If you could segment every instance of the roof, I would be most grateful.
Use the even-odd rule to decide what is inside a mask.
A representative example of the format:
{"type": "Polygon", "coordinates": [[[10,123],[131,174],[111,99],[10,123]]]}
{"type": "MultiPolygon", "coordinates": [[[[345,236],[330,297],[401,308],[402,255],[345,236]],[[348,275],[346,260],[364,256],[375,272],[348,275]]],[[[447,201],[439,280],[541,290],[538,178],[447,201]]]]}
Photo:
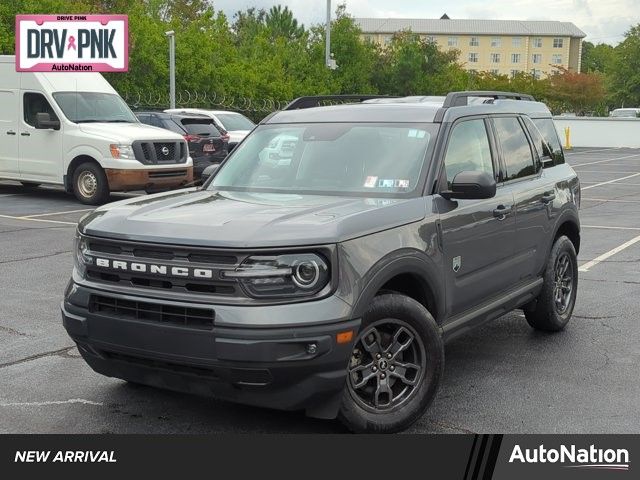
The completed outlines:
{"type": "Polygon", "coordinates": [[[177,113],[158,111],[135,111],[134,114],[152,114],[160,116],[162,118],[189,118],[193,119],[195,118],[205,120],[212,120],[209,116],[202,114],[198,113],[186,112],[181,112],[177,113]]]}
{"type": "Polygon", "coordinates": [[[549,21],[492,20],[456,19],[424,19],[390,18],[355,18],[356,23],[364,33],[392,33],[403,30],[410,29],[413,33],[425,34],[498,35],[516,35],[529,36],[533,35],[546,36],[563,36],[583,38],[587,35],[571,22],[549,21]]]}
{"type": "Polygon", "coordinates": [[[166,109],[165,112],[168,113],[178,114],[183,113],[193,113],[207,115],[232,114],[237,115],[241,115],[240,113],[232,111],[218,110],[213,110],[198,108],[177,108],[173,109],[166,109]]]}

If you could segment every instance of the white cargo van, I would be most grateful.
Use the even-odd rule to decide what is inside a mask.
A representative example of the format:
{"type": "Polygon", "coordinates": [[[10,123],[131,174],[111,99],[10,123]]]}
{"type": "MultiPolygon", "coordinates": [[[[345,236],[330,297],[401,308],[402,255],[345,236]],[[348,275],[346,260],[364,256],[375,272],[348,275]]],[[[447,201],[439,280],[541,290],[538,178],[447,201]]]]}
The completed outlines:
{"type": "Polygon", "coordinates": [[[182,186],[193,182],[193,169],[186,142],[182,136],[172,132],[140,123],[121,97],[99,73],[23,73],[15,72],[15,56],[0,56],[0,179],[18,180],[28,187],[43,184],[62,184],[68,192],[73,192],[82,203],[97,204],[106,201],[111,191],[147,190],[152,191],[182,186]]]}

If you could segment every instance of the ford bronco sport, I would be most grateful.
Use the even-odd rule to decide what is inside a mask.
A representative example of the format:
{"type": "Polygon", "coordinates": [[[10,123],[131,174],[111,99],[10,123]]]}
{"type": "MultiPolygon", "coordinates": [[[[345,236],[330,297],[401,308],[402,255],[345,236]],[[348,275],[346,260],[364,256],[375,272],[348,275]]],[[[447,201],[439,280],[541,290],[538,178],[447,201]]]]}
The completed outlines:
{"type": "Polygon", "coordinates": [[[128,199],[98,208],[79,223],[74,268],[62,306],[63,323],[87,363],[98,373],[132,382],[205,395],[258,406],[304,411],[312,417],[341,419],[353,432],[394,432],[408,427],[426,411],[443,379],[444,341],[521,307],[530,326],[538,330],[563,330],[573,313],[578,281],[576,255],[580,246],[579,218],[580,186],[575,172],[566,162],[548,108],[525,95],[496,92],[454,92],[445,98],[372,99],[349,96],[354,103],[322,106],[323,98],[303,98],[267,118],[241,143],[203,187],[128,199]],[[260,153],[278,144],[285,137],[291,152],[271,158],[260,153]]]}

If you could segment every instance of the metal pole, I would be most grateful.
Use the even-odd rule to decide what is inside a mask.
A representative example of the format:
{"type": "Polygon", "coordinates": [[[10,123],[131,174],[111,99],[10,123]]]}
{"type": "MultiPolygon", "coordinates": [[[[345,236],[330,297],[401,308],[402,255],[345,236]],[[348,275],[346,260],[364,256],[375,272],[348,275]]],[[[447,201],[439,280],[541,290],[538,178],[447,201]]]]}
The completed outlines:
{"type": "Polygon", "coordinates": [[[170,31],[165,33],[169,39],[169,62],[170,84],[170,107],[171,109],[175,108],[175,31],[170,31]]]}
{"type": "Polygon", "coordinates": [[[331,60],[330,51],[331,39],[330,41],[331,19],[331,0],[327,0],[326,24],[326,34],[325,57],[325,64],[328,68],[331,65],[330,60],[331,60]]]}

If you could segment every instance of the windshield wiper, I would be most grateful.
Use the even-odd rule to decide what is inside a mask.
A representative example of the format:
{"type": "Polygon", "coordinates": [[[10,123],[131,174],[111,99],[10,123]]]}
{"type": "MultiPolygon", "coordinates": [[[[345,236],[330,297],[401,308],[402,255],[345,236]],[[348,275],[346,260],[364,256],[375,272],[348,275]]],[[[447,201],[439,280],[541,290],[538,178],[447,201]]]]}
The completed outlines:
{"type": "Polygon", "coordinates": [[[127,120],[119,119],[115,119],[113,120],[109,120],[103,121],[106,123],[134,123],[134,122],[127,120]]]}
{"type": "Polygon", "coordinates": [[[76,123],[98,123],[102,122],[100,120],[90,119],[85,119],[83,120],[76,120],[76,123]]]}

